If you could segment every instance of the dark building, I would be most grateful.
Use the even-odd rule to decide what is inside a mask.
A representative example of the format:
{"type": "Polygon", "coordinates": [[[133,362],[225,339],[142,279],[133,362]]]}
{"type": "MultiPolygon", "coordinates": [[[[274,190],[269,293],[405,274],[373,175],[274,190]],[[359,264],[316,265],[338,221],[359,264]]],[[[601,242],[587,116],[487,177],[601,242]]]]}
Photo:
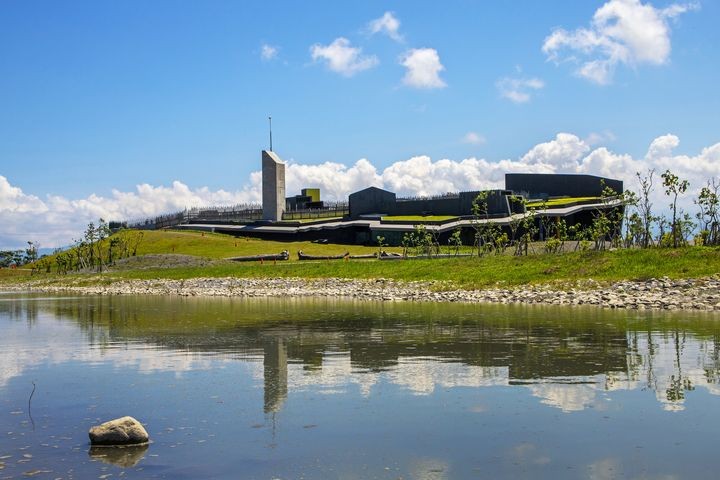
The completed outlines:
{"type": "MultiPolygon", "coordinates": [[[[475,191],[454,193],[430,197],[397,198],[396,194],[376,187],[370,187],[349,195],[350,219],[356,220],[364,216],[432,216],[436,215],[465,217],[474,215],[473,205],[481,191],[475,191]]],[[[487,200],[487,214],[493,218],[509,216],[513,211],[510,198],[512,192],[505,190],[489,190],[487,200]]]]}
{"type": "Polygon", "coordinates": [[[546,174],[524,173],[507,173],[505,177],[505,188],[530,199],[546,199],[550,197],[601,197],[604,187],[608,187],[618,194],[623,193],[623,181],[583,174],[546,174]]]}

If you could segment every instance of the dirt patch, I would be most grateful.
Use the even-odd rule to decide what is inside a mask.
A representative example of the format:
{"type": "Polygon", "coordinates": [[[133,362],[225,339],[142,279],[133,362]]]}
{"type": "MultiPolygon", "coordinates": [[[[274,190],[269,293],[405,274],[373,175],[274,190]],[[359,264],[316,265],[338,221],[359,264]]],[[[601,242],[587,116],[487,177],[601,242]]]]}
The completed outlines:
{"type": "Polygon", "coordinates": [[[206,266],[214,262],[213,261],[200,257],[190,255],[174,254],[148,254],[143,256],[130,257],[119,260],[112,266],[108,268],[108,271],[116,271],[137,270],[163,268],[190,267],[197,267],[206,266]]]}

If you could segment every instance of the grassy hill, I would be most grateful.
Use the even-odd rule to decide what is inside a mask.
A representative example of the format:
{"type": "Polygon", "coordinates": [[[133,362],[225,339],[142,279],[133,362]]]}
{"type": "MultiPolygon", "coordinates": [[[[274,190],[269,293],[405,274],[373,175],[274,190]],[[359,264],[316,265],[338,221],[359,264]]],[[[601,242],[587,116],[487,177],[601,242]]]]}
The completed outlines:
{"type": "MultiPolygon", "coordinates": [[[[59,283],[70,281],[87,282],[158,278],[181,279],[185,278],[227,276],[263,278],[278,277],[322,278],[336,277],[349,278],[385,278],[408,281],[436,280],[448,285],[467,288],[534,283],[571,283],[590,278],[598,281],[633,280],[662,277],[679,278],[703,277],[720,273],[720,248],[690,247],[679,249],[662,249],[570,252],[561,254],[537,254],[519,258],[510,255],[412,260],[402,261],[354,260],[297,261],[297,250],[316,255],[331,255],[344,253],[363,254],[377,251],[377,247],[348,245],[318,244],[307,242],[281,242],[239,238],[226,235],[188,231],[147,231],[131,261],[120,261],[114,270],[104,273],[100,281],[96,275],[43,273],[34,275],[33,279],[42,278],[59,283]],[[280,252],[288,249],[292,258],[288,261],[239,263],[222,260],[229,257],[280,252]],[[186,259],[178,262],[167,261],[174,258],[186,259]]],[[[0,283],[13,283],[30,279],[30,270],[0,270],[0,283]]]]}

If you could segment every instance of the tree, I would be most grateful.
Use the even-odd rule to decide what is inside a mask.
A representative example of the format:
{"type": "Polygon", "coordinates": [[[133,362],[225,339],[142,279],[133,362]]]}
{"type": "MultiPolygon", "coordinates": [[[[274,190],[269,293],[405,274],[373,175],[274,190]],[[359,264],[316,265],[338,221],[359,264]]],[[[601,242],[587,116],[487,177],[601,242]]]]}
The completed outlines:
{"type": "Polygon", "coordinates": [[[377,243],[378,247],[378,257],[380,257],[381,256],[383,251],[383,247],[387,245],[383,242],[385,241],[385,237],[378,235],[376,238],[377,243]]]}
{"type": "Polygon", "coordinates": [[[27,241],[28,247],[25,251],[25,263],[32,263],[38,260],[39,242],[27,241]]]}
{"type": "Polygon", "coordinates": [[[640,246],[647,249],[652,243],[652,230],[653,224],[659,219],[652,215],[652,203],[650,199],[653,188],[653,183],[654,169],[649,169],[643,177],[639,172],[635,172],[640,185],[640,192],[638,200],[638,211],[640,219],[642,223],[642,234],[640,240],[640,246]]]}
{"type": "Polygon", "coordinates": [[[701,210],[695,215],[699,222],[700,234],[701,241],[705,245],[716,245],[720,244],[720,197],[717,192],[720,188],[720,182],[714,178],[709,180],[706,186],[702,188],[695,203],[701,210]]]}
{"type": "Polygon", "coordinates": [[[500,227],[495,224],[490,222],[489,205],[488,200],[490,192],[484,191],[479,193],[472,205],[473,219],[472,224],[475,230],[475,244],[478,249],[478,256],[482,256],[484,253],[488,253],[495,249],[499,244],[503,245],[508,242],[506,234],[503,241],[500,227]]]}
{"type": "Polygon", "coordinates": [[[404,234],[401,244],[403,247],[403,255],[406,256],[409,248],[413,248],[415,252],[415,255],[425,255],[430,256],[432,252],[433,241],[432,236],[426,229],[425,225],[419,224],[414,226],[414,230],[404,234]]]}
{"type": "Polygon", "coordinates": [[[453,253],[457,256],[462,245],[462,241],[461,234],[462,233],[461,228],[457,227],[450,236],[448,240],[448,244],[453,253]]]}
{"type": "Polygon", "coordinates": [[[24,261],[25,255],[23,250],[4,250],[0,252],[0,268],[5,268],[13,266],[17,266],[22,265],[24,261]]]}
{"type": "Polygon", "coordinates": [[[661,176],[663,180],[663,185],[665,188],[665,194],[671,198],[670,206],[672,213],[671,228],[672,244],[673,248],[677,248],[683,240],[682,233],[682,227],[679,220],[677,204],[678,196],[685,193],[689,186],[688,180],[681,180],[677,175],[673,174],[670,170],[666,170],[661,176]]]}

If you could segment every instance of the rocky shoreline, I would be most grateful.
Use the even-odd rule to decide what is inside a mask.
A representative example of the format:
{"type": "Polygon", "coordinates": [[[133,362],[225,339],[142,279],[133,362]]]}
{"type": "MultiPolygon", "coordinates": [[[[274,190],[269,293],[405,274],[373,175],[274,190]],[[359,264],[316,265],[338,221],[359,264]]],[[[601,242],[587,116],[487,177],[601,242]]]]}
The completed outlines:
{"type": "Polygon", "coordinates": [[[242,297],[338,297],[372,301],[453,302],[476,303],[578,305],[588,305],[615,309],[720,311],[720,275],[705,278],[673,280],[665,278],[642,281],[622,281],[609,284],[601,284],[589,279],[572,286],[534,285],[474,290],[453,289],[448,285],[437,282],[402,282],[385,279],[359,280],[331,278],[327,279],[274,278],[270,279],[220,278],[199,278],[183,280],[135,280],[87,286],[72,283],[60,285],[38,281],[23,285],[0,286],[0,290],[54,293],[71,293],[97,295],[163,295],[242,297]]]}

